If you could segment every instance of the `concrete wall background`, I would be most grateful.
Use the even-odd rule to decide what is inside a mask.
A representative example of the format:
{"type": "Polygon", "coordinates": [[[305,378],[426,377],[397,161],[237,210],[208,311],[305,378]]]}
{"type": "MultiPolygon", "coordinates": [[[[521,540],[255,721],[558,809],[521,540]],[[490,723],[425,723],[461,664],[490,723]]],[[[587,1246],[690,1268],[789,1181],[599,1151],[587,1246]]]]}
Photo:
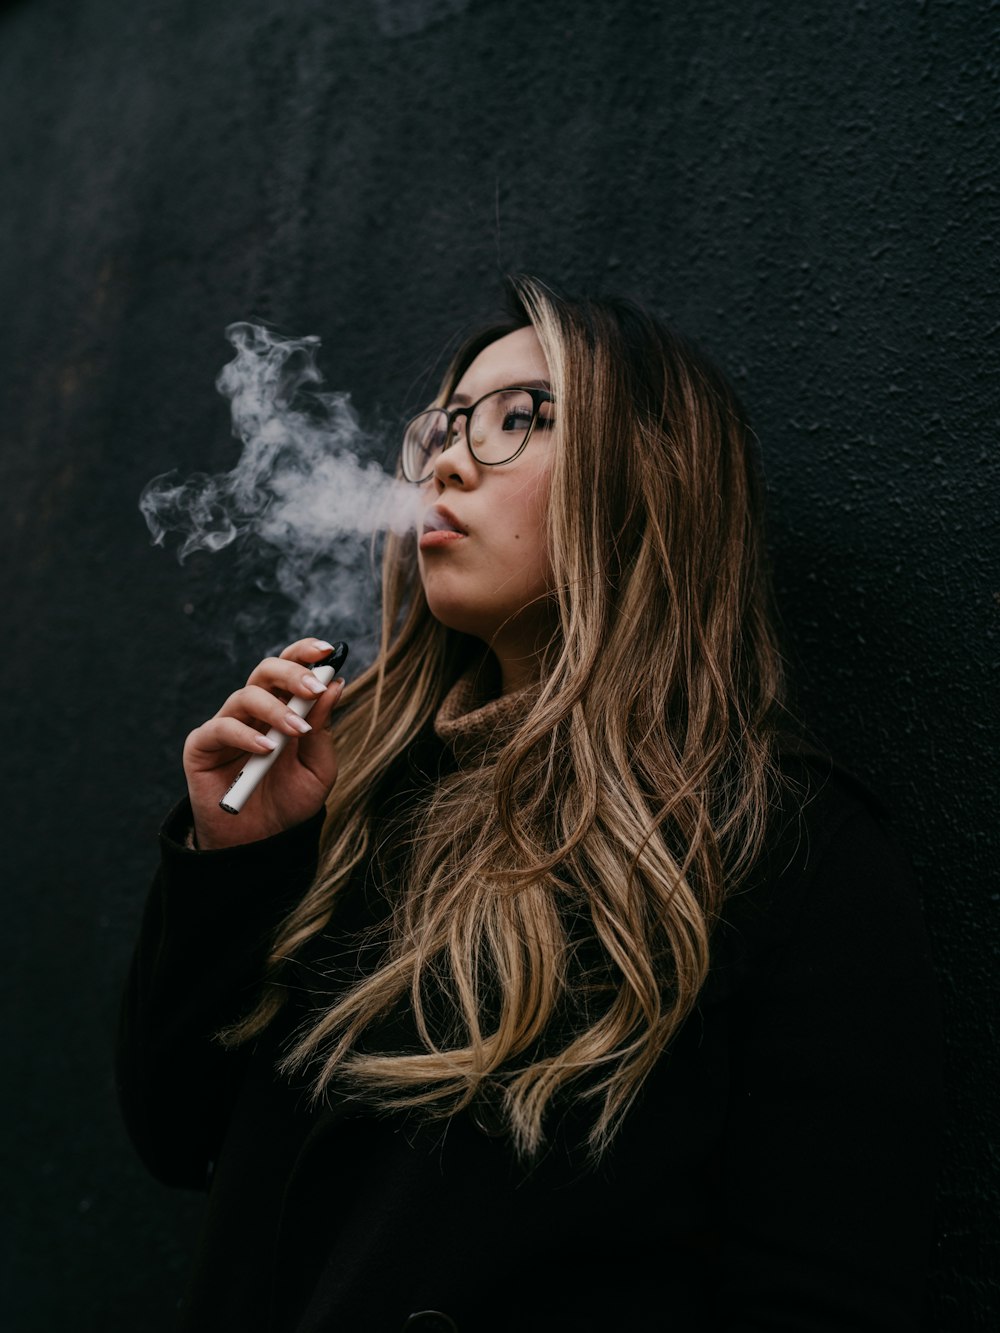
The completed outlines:
{"type": "Polygon", "coordinates": [[[951,1110],[927,1328],[947,1333],[998,1325],[997,929],[998,570],[997,6],[968,0],[896,0],[817,7],[758,0],[631,4],[621,0],[254,0],[198,6],[186,0],[23,0],[0,7],[0,538],[3,542],[6,870],[4,1177],[13,1225],[3,1324],[12,1330],[168,1328],[202,1206],[147,1180],[124,1138],[113,1097],[110,1056],[116,1004],[165,806],[179,793],[181,739],[246,672],[252,646],[230,631],[235,610],[249,599],[276,636],[285,613],[228,553],[177,560],[151,545],[136,500],[156,472],[228,469],[237,451],[213,377],[232,353],[222,334],[230,320],[257,317],[324,338],[320,362],[332,387],[349,390],[364,419],[386,421],[414,406],[446,342],[493,307],[499,271],[523,268],[573,288],[601,286],[646,298],[707,347],[738,383],[763,443],[772,493],[772,543],[788,644],[808,720],[890,802],[917,866],[947,1007],[951,1110]]]}

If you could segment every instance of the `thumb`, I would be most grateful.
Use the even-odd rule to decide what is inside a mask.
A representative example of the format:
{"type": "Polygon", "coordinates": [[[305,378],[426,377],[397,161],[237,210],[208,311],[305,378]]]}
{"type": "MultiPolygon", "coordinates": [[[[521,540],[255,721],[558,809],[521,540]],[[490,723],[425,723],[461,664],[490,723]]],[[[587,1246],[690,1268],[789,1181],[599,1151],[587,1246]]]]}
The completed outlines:
{"type": "Polygon", "coordinates": [[[323,695],[319,696],[309,711],[308,720],[312,729],[297,740],[298,760],[327,785],[331,785],[336,777],[337,765],[335,746],[328,729],[330,718],[342,695],[345,685],[343,678],[338,678],[329,685],[323,695]]]}

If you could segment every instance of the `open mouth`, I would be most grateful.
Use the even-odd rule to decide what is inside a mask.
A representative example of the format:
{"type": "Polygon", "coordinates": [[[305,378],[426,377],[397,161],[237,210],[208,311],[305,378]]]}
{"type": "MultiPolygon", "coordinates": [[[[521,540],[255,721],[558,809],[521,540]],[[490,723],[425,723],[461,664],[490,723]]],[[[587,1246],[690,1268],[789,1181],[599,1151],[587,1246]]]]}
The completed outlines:
{"type": "Polygon", "coordinates": [[[467,531],[449,511],[441,507],[433,507],[426,512],[423,519],[422,532],[425,535],[432,533],[449,533],[460,536],[467,536],[467,531]]]}

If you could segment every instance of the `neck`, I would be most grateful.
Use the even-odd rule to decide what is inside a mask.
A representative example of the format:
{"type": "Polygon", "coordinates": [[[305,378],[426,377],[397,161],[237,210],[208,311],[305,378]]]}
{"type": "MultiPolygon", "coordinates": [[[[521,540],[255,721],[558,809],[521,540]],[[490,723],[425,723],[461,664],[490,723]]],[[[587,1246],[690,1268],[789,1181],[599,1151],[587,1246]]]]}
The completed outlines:
{"type": "Polygon", "coordinates": [[[513,694],[538,682],[542,673],[542,664],[544,648],[550,640],[550,626],[538,625],[534,634],[527,638],[521,633],[509,637],[497,635],[489,645],[499,664],[501,679],[501,695],[513,694]]]}
{"type": "Polygon", "coordinates": [[[540,664],[537,657],[502,657],[497,653],[501,671],[501,696],[513,694],[537,682],[540,676],[540,664]]]}
{"type": "Polygon", "coordinates": [[[555,619],[549,606],[540,601],[507,621],[488,639],[484,636],[480,639],[495,656],[500,669],[500,694],[515,694],[529,685],[536,685],[541,679],[541,667],[555,631],[555,619]]]}

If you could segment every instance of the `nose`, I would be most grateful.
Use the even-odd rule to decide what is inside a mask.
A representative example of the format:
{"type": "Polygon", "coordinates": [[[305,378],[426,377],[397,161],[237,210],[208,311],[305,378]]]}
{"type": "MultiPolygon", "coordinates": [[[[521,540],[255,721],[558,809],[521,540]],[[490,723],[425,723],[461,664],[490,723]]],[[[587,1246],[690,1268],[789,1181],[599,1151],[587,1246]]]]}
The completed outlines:
{"type": "Polygon", "coordinates": [[[443,484],[447,477],[463,485],[467,485],[474,479],[476,471],[475,461],[468,446],[467,427],[468,418],[464,413],[453,418],[451,433],[447,446],[439,452],[434,461],[434,480],[443,484]]]}
{"type": "Polygon", "coordinates": [[[452,423],[451,436],[449,442],[449,447],[455,444],[459,437],[460,433],[467,442],[468,436],[468,414],[466,410],[457,410],[452,419],[452,423]]]}

